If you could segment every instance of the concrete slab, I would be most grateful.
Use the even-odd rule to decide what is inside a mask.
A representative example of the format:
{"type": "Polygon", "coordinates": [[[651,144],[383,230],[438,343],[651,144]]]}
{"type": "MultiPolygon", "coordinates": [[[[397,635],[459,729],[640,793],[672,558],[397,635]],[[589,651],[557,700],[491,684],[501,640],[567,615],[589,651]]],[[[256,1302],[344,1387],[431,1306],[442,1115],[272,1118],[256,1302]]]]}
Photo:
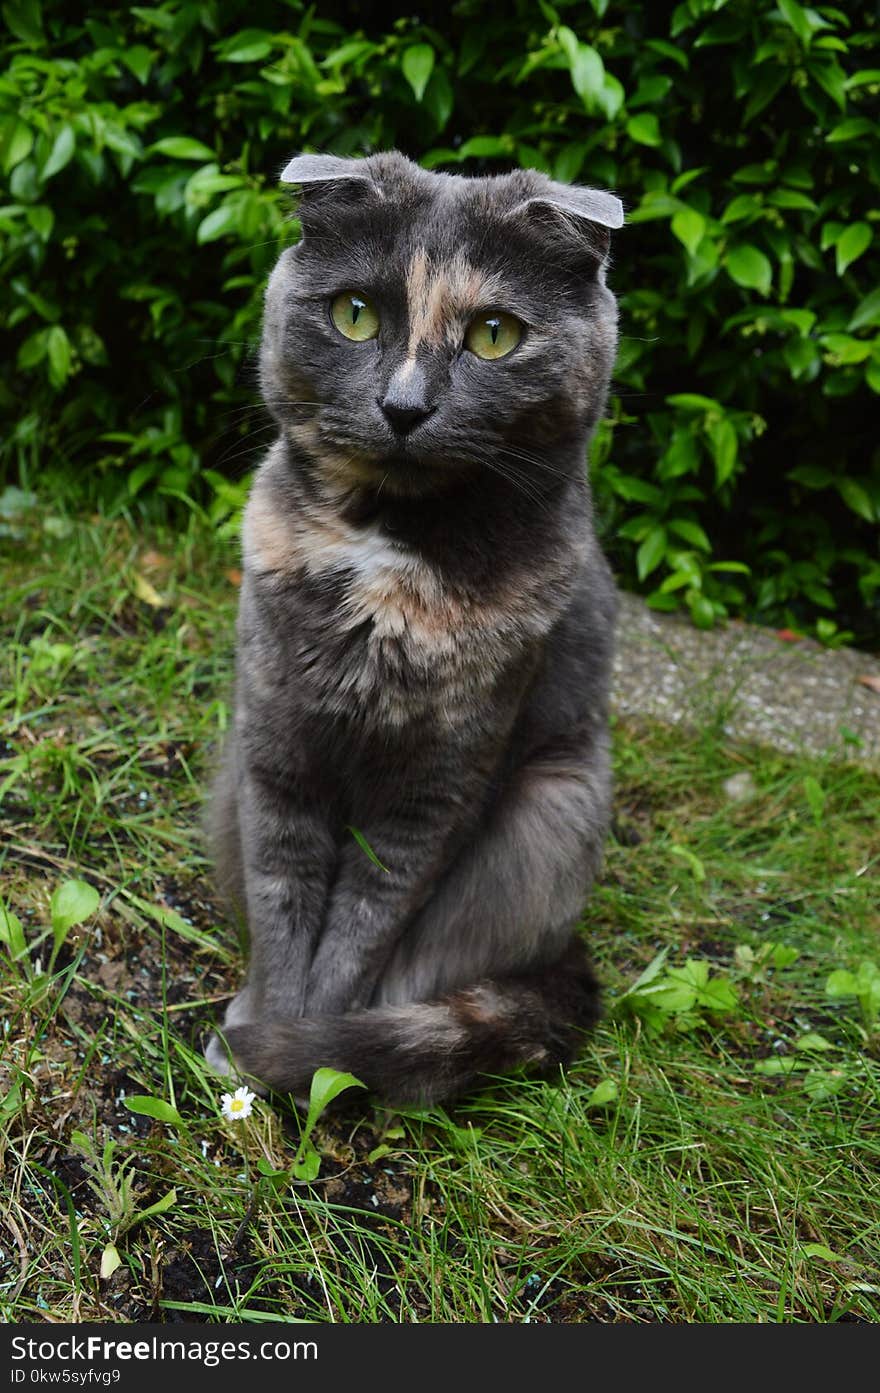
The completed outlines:
{"type": "Polygon", "coordinates": [[[771,630],[734,621],[711,631],[698,630],[684,618],[650,610],[637,596],[621,594],[612,706],[619,715],[646,716],[691,727],[716,720],[731,739],[766,744],[787,752],[809,752],[880,768],[880,693],[859,682],[861,676],[880,677],[880,658],[852,649],[828,649],[811,640],[783,641],[771,630]]]}

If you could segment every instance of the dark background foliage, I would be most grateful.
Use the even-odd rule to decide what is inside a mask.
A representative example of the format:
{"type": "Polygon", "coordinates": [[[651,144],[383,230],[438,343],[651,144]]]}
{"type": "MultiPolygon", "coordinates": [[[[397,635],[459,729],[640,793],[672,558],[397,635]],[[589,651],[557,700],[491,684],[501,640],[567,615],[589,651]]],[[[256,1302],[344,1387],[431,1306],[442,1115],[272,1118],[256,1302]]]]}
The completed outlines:
{"type": "Polygon", "coordinates": [[[0,161],[6,188],[0,215],[0,308],[6,328],[1,379],[2,465],[8,483],[65,496],[71,504],[144,513],[207,510],[218,526],[229,525],[243,496],[242,478],[272,433],[255,399],[253,367],[264,281],[282,243],[298,231],[276,174],[294,149],[360,153],[395,146],[427,165],[475,174],[524,165],[617,190],[628,206],[628,227],[616,238],[612,282],[622,301],[622,341],[608,415],[591,460],[607,546],[622,582],[645,591],[659,608],[684,604],[699,625],[728,613],[811,630],[829,642],[880,638],[878,393],[880,389],[877,100],[880,78],[876,8],[865,4],[808,8],[789,0],[692,0],[670,7],[623,0],[420,3],[416,19],[365,6],[278,0],[167,0],[155,6],[77,8],[57,0],[12,0],[3,6],[0,161]]]}

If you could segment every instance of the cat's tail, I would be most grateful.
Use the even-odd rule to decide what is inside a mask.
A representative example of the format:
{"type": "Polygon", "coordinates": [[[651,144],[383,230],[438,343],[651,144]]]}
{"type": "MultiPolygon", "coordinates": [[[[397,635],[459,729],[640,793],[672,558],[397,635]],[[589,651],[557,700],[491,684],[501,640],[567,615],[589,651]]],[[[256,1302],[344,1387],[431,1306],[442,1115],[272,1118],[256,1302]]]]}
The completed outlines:
{"type": "Polygon", "coordinates": [[[230,1026],[222,1033],[239,1069],[277,1090],[307,1097],[314,1070],[326,1066],[350,1073],[389,1102],[423,1104],[451,1097],[472,1087],[481,1075],[500,1073],[522,1064],[546,1070],[571,1060],[580,1036],[599,1016],[599,990],[582,943],[574,938],[560,960],[519,974],[485,980],[428,1002],[363,1009],[342,1015],[230,1026]]]}

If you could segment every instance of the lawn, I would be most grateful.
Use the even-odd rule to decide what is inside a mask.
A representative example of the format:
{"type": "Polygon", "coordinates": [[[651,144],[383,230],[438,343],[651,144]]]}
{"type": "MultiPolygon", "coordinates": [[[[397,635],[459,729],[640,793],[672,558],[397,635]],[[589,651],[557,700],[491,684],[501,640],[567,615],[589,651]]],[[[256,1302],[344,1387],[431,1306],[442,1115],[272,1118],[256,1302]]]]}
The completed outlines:
{"type": "Polygon", "coordinates": [[[320,1118],[312,1135],[321,1163],[316,1179],[302,1180],[301,1119],[284,1099],[258,1100],[246,1120],[226,1121],[200,1046],[242,973],[242,945],[213,894],[199,826],[204,787],[228,717],[238,554],[195,521],[180,535],[96,519],[71,522],[37,507],[8,507],[0,575],[5,640],[0,698],[0,1072],[0,1163],[5,1201],[0,1223],[0,1316],[4,1321],[631,1322],[819,1322],[880,1319],[880,1051],[880,897],[877,892],[880,780],[855,766],[731,746],[711,714],[698,734],[615,723],[616,815],[601,879],[583,921],[605,989],[605,1018],[563,1078],[498,1080],[446,1109],[390,1111],[353,1088],[320,1118]]]}

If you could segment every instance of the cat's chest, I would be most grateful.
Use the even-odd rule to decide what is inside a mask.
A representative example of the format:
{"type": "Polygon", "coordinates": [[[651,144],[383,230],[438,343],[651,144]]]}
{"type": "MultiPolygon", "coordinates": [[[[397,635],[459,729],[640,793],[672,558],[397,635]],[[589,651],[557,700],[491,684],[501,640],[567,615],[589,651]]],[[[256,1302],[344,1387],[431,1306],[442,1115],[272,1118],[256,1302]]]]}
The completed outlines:
{"type": "Polygon", "coordinates": [[[456,725],[474,722],[475,708],[487,703],[532,640],[546,630],[548,617],[525,586],[514,583],[482,590],[457,585],[415,548],[405,545],[374,525],[358,528],[323,519],[322,526],[306,519],[268,526],[265,513],[252,513],[247,538],[247,562],[255,572],[278,577],[283,563],[286,588],[298,613],[285,644],[299,693],[315,707],[392,727],[434,718],[456,725]]]}
{"type": "Polygon", "coordinates": [[[330,633],[342,640],[345,657],[335,670],[339,691],[372,705],[378,717],[398,725],[433,713],[453,723],[471,718],[474,703],[487,698],[521,648],[528,625],[512,598],[472,594],[455,587],[443,573],[414,550],[370,528],[329,548],[322,559],[327,598],[324,620],[330,633]]]}

